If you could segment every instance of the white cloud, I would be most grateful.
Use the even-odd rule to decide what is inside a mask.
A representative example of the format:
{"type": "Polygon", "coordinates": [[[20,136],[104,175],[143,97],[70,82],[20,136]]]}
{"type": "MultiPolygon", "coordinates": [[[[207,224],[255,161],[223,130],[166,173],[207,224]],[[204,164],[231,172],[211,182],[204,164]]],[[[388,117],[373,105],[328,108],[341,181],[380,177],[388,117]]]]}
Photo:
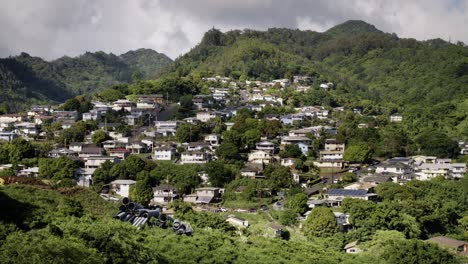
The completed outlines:
{"type": "Polygon", "coordinates": [[[187,51],[199,42],[204,32],[214,26],[223,30],[251,28],[256,29],[265,29],[271,27],[287,27],[323,31],[334,25],[350,19],[358,19],[366,21],[387,32],[394,32],[403,37],[411,37],[419,39],[438,38],[467,41],[468,37],[463,27],[468,24],[468,0],[352,0],[317,0],[313,1],[305,0],[288,1],[284,0],[239,0],[235,1],[209,0],[98,0],[40,0],[0,0],[0,57],[14,55],[24,51],[34,55],[51,59],[66,55],[76,56],[85,52],[101,50],[118,54],[141,47],[151,48],[164,53],[173,58],[187,51]]]}

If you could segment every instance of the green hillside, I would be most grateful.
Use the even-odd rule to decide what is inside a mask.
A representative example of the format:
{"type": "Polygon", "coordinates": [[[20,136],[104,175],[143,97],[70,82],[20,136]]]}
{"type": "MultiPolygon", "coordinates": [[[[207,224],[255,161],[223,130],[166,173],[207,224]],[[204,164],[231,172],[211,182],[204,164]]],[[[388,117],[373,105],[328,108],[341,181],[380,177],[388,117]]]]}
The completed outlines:
{"type": "Polygon", "coordinates": [[[167,69],[167,73],[175,73],[181,76],[200,76],[223,75],[236,78],[240,77],[265,81],[284,77],[288,78],[296,74],[308,74],[314,76],[318,82],[329,81],[335,83],[336,89],[325,94],[329,103],[362,108],[364,113],[376,115],[389,115],[398,111],[405,116],[405,124],[412,133],[416,133],[425,127],[438,128],[458,137],[466,137],[468,128],[467,114],[468,110],[468,48],[462,43],[452,44],[439,39],[424,41],[400,38],[394,34],[383,33],[373,26],[361,21],[348,21],[322,33],[317,32],[275,28],[264,31],[251,30],[222,32],[213,28],[205,34],[201,42],[189,52],[176,60],[173,66],[167,69]]]}
{"type": "MultiPolygon", "coordinates": [[[[368,250],[359,254],[347,254],[342,251],[344,234],[338,234],[334,237],[316,237],[312,239],[293,237],[287,240],[260,235],[249,229],[237,232],[218,214],[185,212],[188,208],[177,210],[177,215],[190,222],[194,228],[193,236],[176,235],[171,228],[165,229],[157,227],[140,230],[128,223],[113,219],[111,214],[117,211],[117,203],[108,202],[103,200],[89,190],[78,188],[51,189],[44,185],[32,186],[13,184],[0,187],[0,257],[3,263],[196,263],[364,263],[463,263],[462,259],[454,255],[434,244],[415,239],[406,239],[403,234],[394,230],[379,230],[371,241],[359,245],[368,250]]],[[[439,220],[424,216],[429,223],[439,220]]],[[[407,217],[405,221],[410,222],[415,218],[407,217]]],[[[251,215],[258,218],[263,216],[251,215]]]]}
{"type": "Polygon", "coordinates": [[[0,98],[0,102],[10,102],[10,108],[15,111],[22,105],[45,101],[52,101],[61,102],[75,95],[91,93],[104,88],[113,83],[126,83],[131,82],[133,73],[139,72],[143,79],[151,78],[163,67],[167,66],[172,62],[167,56],[148,49],[141,49],[128,52],[119,56],[102,52],[86,53],[77,57],[65,57],[49,62],[37,57],[33,57],[25,53],[15,57],[0,59],[0,87],[2,91],[0,98]]]}

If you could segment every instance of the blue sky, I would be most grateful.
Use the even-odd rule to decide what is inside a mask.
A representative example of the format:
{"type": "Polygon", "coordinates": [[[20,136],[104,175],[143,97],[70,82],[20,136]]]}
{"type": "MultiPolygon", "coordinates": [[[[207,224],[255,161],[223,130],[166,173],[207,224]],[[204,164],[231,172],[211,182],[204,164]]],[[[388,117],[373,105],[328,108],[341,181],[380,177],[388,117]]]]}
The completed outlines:
{"type": "Polygon", "coordinates": [[[284,27],[324,31],[330,27],[350,19],[360,19],[372,24],[383,31],[397,33],[400,37],[415,38],[421,40],[436,38],[455,41],[459,40],[468,43],[468,34],[465,28],[468,23],[468,0],[297,0],[293,1],[281,0],[238,0],[234,1],[220,0],[43,0],[0,0],[0,57],[18,54],[23,51],[49,59],[57,58],[64,55],[75,56],[85,52],[101,50],[118,54],[137,48],[151,48],[164,53],[173,58],[187,51],[199,42],[204,32],[214,26],[223,30],[251,28],[256,29],[266,29],[272,27],[284,27]]]}

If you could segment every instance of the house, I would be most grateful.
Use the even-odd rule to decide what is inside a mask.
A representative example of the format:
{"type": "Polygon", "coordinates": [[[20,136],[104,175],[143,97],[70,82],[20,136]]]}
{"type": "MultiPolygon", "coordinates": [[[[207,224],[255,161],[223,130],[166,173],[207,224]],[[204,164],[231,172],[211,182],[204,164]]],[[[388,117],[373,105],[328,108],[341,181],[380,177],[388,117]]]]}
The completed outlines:
{"type": "Polygon", "coordinates": [[[367,190],[357,190],[335,189],[330,189],[327,194],[327,204],[330,206],[339,206],[341,205],[341,201],[345,198],[349,198],[367,200],[375,200],[377,197],[377,195],[372,193],[368,193],[367,190]]]}
{"type": "Polygon", "coordinates": [[[293,129],[288,132],[288,136],[295,137],[306,137],[314,133],[314,129],[311,127],[308,128],[294,129],[293,129]]]}
{"type": "Polygon", "coordinates": [[[182,120],[188,124],[195,125],[196,125],[202,122],[198,119],[194,117],[189,117],[182,120]]]}
{"type": "Polygon", "coordinates": [[[124,119],[124,121],[127,125],[131,126],[135,126],[138,122],[140,116],[139,116],[135,114],[129,114],[131,115],[126,115],[124,119]]]}
{"type": "Polygon", "coordinates": [[[103,148],[107,151],[114,149],[126,148],[125,147],[125,143],[122,142],[118,140],[107,140],[101,143],[103,148]]]}
{"type": "Polygon", "coordinates": [[[137,101],[136,107],[139,109],[157,109],[158,107],[158,103],[153,100],[148,98],[144,98],[140,97],[137,101]]]}
{"type": "Polygon", "coordinates": [[[15,128],[17,133],[24,136],[31,136],[33,137],[38,135],[39,134],[39,130],[35,123],[27,122],[22,122],[14,125],[15,128]]]}
{"type": "Polygon", "coordinates": [[[329,90],[333,88],[334,86],[334,84],[330,82],[326,83],[321,83],[319,87],[322,89],[327,90],[329,90]]]}
{"type": "Polygon", "coordinates": [[[76,181],[78,186],[86,187],[90,187],[92,184],[92,177],[95,170],[96,169],[78,168],[75,172],[76,181]]]}
{"type": "Polygon", "coordinates": [[[220,142],[220,137],[219,135],[211,134],[210,135],[206,135],[204,138],[204,141],[208,143],[213,147],[215,147],[219,146],[220,142]]]}
{"type": "Polygon", "coordinates": [[[200,151],[211,150],[211,144],[207,142],[190,142],[187,147],[187,150],[190,151],[200,151]]]}
{"type": "Polygon", "coordinates": [[[18,137],[16,133],[17,132],[11,131],[12,132],[6,131],[0,131],[0,140],[10,142],[14,140],[14,139],[18,137]]]}
{"type": "Polygon", "coordinates": [[[468,254],[468,242],[459,240],[452,239],[444,236],[437,236],[439,237],[434,237],[427,240],[428,241],[435,243],[443,247],[446,247],[451,248],[457,253],[461,255],[467,256],[468,254]]]}
{"type": "Polygon", "coordinates": [[[43,115],[47,115],[51,113],[53,109],[52,108],[50,105],[32,105],[27,113],[28,116],[34,116],[43,115]]]}
{"type": "Polygon", "coordinates": [[[129,192],[130,186],[136,183],[136,181],[132,180],[126,180],[118,179],[120,180],[116,180],[110,183],[111,190],[115,192],[117,194],[123,197],[127,197],[129,196],[129,192]]]}
{"type": "Polygon", "coordinates": [[[181,164],[202,164],[206,163],[210,160],[210,156],[208,153],[200,151],[188,151],[181,154],[181,164]]]}
{"type": "Polygon", "coordinates": [[[22,177],[38,177],[39,175],[39,167],[29,167],[31,168],[26,168],[19,171],[18,170],[17,176],[22,177]]]}
{"type": "Polygon", "coordinates": [[[82,114],[82,120],[85,121],[89,121],[93,120],[97,121],[101,119],[101,111],[93,109],[88,112],[82,114]]]}
{"type": "Polygon", "coordinates": [[[404,117],[400,114],[397,113],[390,116],[390,122],[402,122],[403,118],[404,117]]]}
{"type": "Polygon", "coordinates": [[[334,159],[330,160],[326,160],[320,159],[321,160],[313,161],[314,165],[320,168],[330,168],[343,169],[345,166],[345,161],[343,160],[334,159]]]}
{"type": "Polygon", "coordinates": [[[108,153],[110,157],[115,157],[121,160],[124,160],[130,155],[131,151],[124,148],[114,148],[116,149],[112,149],[108,150],[108,153]]]}
{"type": "Polygon", "coordinates": [[[305,120],[305,115],[302,113],[297,113],[299,114],[294,114],[284,115],[280,117],[280,122],[284,125],[290,125],[299,124],[305,120]]]}
{"type": "Polygon", "coordinates": [[[264,168],[264,164],[262,163],[246,163],[244,167],[244,168],[241,169],[241,175],[242,177],[257,178],[264,178],[263,173],[264,168]]]}
{"type": "Polygon", "coordinates": [[[281,145],[294,144],[302,143],[303,144],[309,146],[311,143],[311,139],[307,138],[308,137],[296,136],[285,136],[281,138],[281,145]]]}
{"type": "Polygon", "coordinates": [[[393,179],[389,176],[383,175],[376,175],[374,176],[369,176],[362,178],[362,182],[367,183],[368,183],[376,185],[387,182],[391,182],[392,180],[393,179]]]}
{"type": "Polygon", "coordinates": [[[165,104],[165,100],[163,95],[159,94],[151,94],[147,95],[139,95],[139,99],[138,100],[144,101],[146,100],[151,101],[158,104],[165,104]]]}
{"type": "Polygon", "coordinates": [[[276,152],[276,145],[274,143],[266,141],[264,141],[256,143],[256,149],[259,150],[266,151],[273,154],[276,152]]]}
{"type": "Polygon", "coordinates": [[[222,193],[220,188],[214,187],[206,187],[202,188],[197,188],[195,193],[188,195],[185,196],[183,200],[186,202],[202,204],[210,204],[208,203],[219,201],[222,193]]]}
{"type": "Polygon", "coordinates": [[[439,176],[441,176],[447,179],[459,178],[463,178],[466,172],[466,163],[445,163],[439,162],[441,163],[423,163],[415,168],[416,172],[415,173],[419,180],[427,180],[439,176]]]}
{"type": "Polygon", "coordinates": [[[349,219],[350,215],[345,213],[339,212],[334,212],[336,222],[342,232],[347,231],[349,228],[350,224],[349,219]]]}
{"type": "Polygon", "coordinates": [[[77,157],[78,155],[76,152],[66,148],[58,148],[50,151],[47,155],[48,157],[52,158],[56,158],[64,156],[67,157],[77,157]]]}
{"type": "Polygon", "coordinates": [[[160,184],[162,185],[157,186],[152,189],[153,191],[154,196],[152,200],[151,201],[152,204],[155,204],[166,205],[172,202],[173,200],[178,198],[178,195],[174,186],[165,184],[160,184]]]}
{"type": "Polygon", "coordinates": [[[155,121],[156,131],[160,134],[164,136],[174,136],[176,133],[177,129],[179,126],[179,121],[155,121]]]}
{"type": "Polygon", "coordinates": [[[202,122],[206,122],[212,119],[220,116],[220,114],[216,112],[212,111],[201,111],[196,114],[196,118],[200,120],[202,122]]]}
{"type": "Polygon", "coordinates": [[[86,146],[88,147],[82,147],[81,151],[78,154],[79,158],[86,158],[96,156],[100,156],[104,155],[105,152],[103,148],[95,147],[90,147],[86,146]]]}
{"type": "Polygon", "coordinates": [[[21,122],[23,120],[23,116],[18,114],[3,114],[5,115],[0,115],[0,123],[6,123],[21,122]]]}
{"type": "Polygon", "coordinates": [[[133,141],[128,142],[125,146],[126,149],[131,151],[131,152],[136,154],[145,153],[147,150],[147,146],[143,143],[141,141],[135,140],[131,140],[133,141]]]}
{"type": "Polygon", "coordinates": [[[249,225],[248,221],[244,219],[233,215],[229,215],[225,222],[227,222],[234,226],[239,226],[237,227],[245,228],[249,226],[249,225]]]}
{"type": "Polygon", "coordinates": [[[404,159],[396,158],[392,159],[390,159],[383,162],[377,165],[376,168],[375,172],[378,173],[386,173],[405,174],[409,174],[413,172],[413,169],[411,163],[407,163],[404,159]]]}
{"type": "Polygon", "coordinates": [[[175,147],[171,146],[159,146],[161,147],[156,147],[154,148],[154,152],[153,159],[156,160],[164,160],[169,161],[175,158],[176,151],[175,147]]]}
{"type": "Polygon", "coordinates": [[[270,152],[261,150],[255,150],[248,154],[248,161],[252,163],[267,164],[269,164],[273,157],[272,156],[270,152]]]}
{"type": "Polygon", "coordinates": [[[128,112],[130,112],[134,109],[135,105],[135,104],[128,100],[124,99],[120,99],[114,102],[113,101],[112,109],[115,111],[119,111],[124,110],[128,112]]]}
{"type": "Polygon", "coordinates": [[[341,160],[343,159],[344,151],[336,151],[331,150],[327,151],[328,150],[321,150],[319,154],[320,158],[320,160],[341,160]]]}
{"type": "Polygon", "coordinates": [[[281,166],[289,167],[294,166],[294,162],[299,159],[291,158],[282,158],[280,162],[281,164],[281,166]]]}
{"type": "Polygon", "coordinates": [[[468,142],[463,141],[459,141],[460,154],[463,155],[468,155],[468,142]]]}
{"type": "Polygon", "coordinates": [[[326,139],[325,141],[324,150],[327,151],[343,151],[343,153],[345,149],[345,145],[344,143],[339,141],[335,139],[326,139]]]}
{"type": "Polygon", "coordinates": [[[308,85],[312,83],[313,79],[312,77],[308,76],[293,76],[293,83],[300,84],[306,84],[308,85]]]}
{"type": "Polygon", "coordinates": [[[359,243],[356,239],[356,241],[351,242],[345,245],[344,250],[349,254],[356,254],[362,252],[362,249],[358,247],[358,243],[359,243]]]}
{"type": "Polygon", "coordinates": [[[60,121],[65,120],[76,121],[78,117],[78,112],[76,111],[54,111],[53,114],[56,120],[60,121]]]}
{"type": "Polygon", "coordinates": [[[107,161],[108,161],[112,163],[117,163],[119,162],[118,158],[114,157],[106,156],[92,156],[85,158],[85,168],[92,169],[96,169],[100,167],[101,167],[101,165],[107,161]]]}
{"type": "Polygon", "coordinates": [[[82,142],[73,142],[69,144],[69,149],[75,152],[81,152],[83,148],[86,144],[82,142]]]}

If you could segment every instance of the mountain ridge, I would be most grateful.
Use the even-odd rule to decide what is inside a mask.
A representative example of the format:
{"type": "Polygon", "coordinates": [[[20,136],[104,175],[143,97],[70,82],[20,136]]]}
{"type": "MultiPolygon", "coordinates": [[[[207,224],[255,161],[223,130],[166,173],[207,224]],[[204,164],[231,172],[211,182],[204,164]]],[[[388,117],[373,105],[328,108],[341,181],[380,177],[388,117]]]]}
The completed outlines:
{"type": "Polygon", "coordinates": [[[1,102],[8,102],[14,109],[20,109],[17,104],[22,105],[49,101],[56,102],[62,102],[75,95],[92,93],[100,90],[114,83],[131,83],[133,73],[139,72],[142,79],[150,79],[161,69],[172,63],[171,59],[165,55],[149,49],[139,49],[118,55],[101,51],[95,52],[87,52],[75,57],[64,56],[51,61],[47,61],[39,57],[32,56],[27,53],[23,52],[17,56],[0,59],[0,86],[4,92],[0,95],[1,102]]]}

